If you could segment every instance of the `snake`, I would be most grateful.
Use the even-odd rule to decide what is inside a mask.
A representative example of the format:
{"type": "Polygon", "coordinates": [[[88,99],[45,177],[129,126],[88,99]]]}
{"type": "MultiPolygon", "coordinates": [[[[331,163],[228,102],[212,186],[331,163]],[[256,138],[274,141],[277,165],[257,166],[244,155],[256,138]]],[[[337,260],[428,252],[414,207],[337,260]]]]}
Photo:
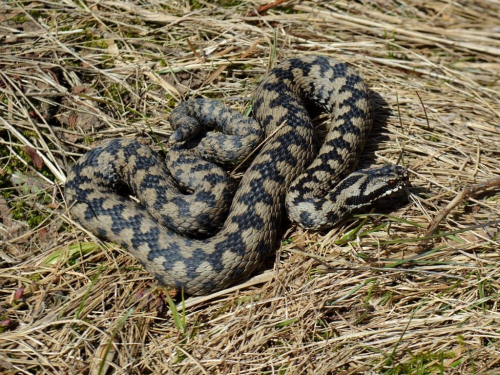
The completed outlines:
{"type": "Polygon", "coordinates": [[[286,219],[307,229],[320,230],[334,226],[353,212],[403,188],[408,182],[408,170],[401,166],[389,164],[385,166],[354,171],[373,122],[372,107],[368,88],[356,70],[348,64],[328,56],[308,55],[289,59],[279,64],[262,79],[252,97],[252,117],[247,117],[227,108],[218,101],[200,98],[186,101],[173,110],[169,120],[174,130],[170,151],[175,157],[168,168],[158,154],[136,139],[120,138],[105,141],[82,156],[68,173],[64,194],[73,219],[96,236],[120,245],[133,255],[161,284],[194,295],[208,294],[231,286],[250,277],[278,247],[283,223],[286,219]],[[215,163],[238,165],[248,157],[249,148],[253,157],[235,191],[227,187],[233,184],[215,163]],[[318,144],[318,137],[311,114],[319,109],[330,115],[330,126],[322,144],[318,144]],[[225,149],[227,153],[218,161],[216,155],[225,149]],[[201,156],[209,161],[198,161],[201,156]]]}

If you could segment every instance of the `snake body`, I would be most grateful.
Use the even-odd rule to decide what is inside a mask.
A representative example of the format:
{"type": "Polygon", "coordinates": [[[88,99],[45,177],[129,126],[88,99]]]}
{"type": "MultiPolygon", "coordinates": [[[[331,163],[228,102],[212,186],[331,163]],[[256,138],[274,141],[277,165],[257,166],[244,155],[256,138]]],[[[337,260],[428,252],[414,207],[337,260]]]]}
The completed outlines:
{"type": "MultiPolygon", "coordinates": [[[[212,207],[210,192],[221,191],[219,185],[223,179],[222,174],[212,171],[211,166],[193,167],[184,179],[188,180],[199,171],[205,171],[205,192],[194,196],[194,201],[177,203],[172,174],[183,174],[162,169],[160,161],[148,148],[133,140],[120,139],[105,142],[82,157],[68,174],[65,196],[75,219],[93,233],[123,246],[151,273],[162,283],[185,291],[190,294],[204,294],[221,289],[248,277],[275,248],[285,209],[292,220],[308,228],[320,228],[333,225],[352,211],[402,187],[408,178],[406,170],[396,165],[350,173],[358,159],[371,124],[368,90],[359,75],[345,63],[323,56],[306,56],[285,61],[270,72],[262,81],[253,96],[253,116],[258,124],[249,121],[250,130],[236,136],[239,143],[249,136],[255,144],[261,139],[261,128],[267,139],[242,178],[222,227],[215,235],[204,239],[193,239],[169,227],[173,219],[152,216],[157,208],[170,208],[174,217],[182,216],[183,227],[189,227],[194,220],[202,227],[212,220],[209,213],[212,207]],[[332,114],[332,125],[318,153],[313,124],[306,108],[310,103],[332,114]],[[116,192],[116,186],[126,184],[149,208],[145,208],[116,192]],[[201,210],[204,219],[198,220],[195,212],[201,210]]],[[[214,106],[200,101],[172,113],[171,122],[180,122],[173,137],[179,145],[200,131],[200,123],[207,118],[210,124],[217,110],[203,111],[204,107],[214,106]],[[202,111],[190,119],[189,112],[202,111]]],[[[208,154],[226,142],[214,139],[209,143],[200,142],[184,159],[196,154],[208,154]]],[[[221,128],[232,128],[228,119],[221,128]]],[[[238,127],[229,129],[229,133],[238,131],[238,127]]],[[[213,128],[219,125],[209,124],[205,128],[213,128]]],[[[227,193],[221,192],[223,202],[227,193]]]]}

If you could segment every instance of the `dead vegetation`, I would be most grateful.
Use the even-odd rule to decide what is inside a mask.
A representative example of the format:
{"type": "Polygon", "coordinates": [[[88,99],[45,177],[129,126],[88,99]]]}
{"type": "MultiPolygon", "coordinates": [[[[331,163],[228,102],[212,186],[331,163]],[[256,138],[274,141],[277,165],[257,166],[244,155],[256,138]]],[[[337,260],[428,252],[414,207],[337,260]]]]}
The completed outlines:
{"type": "Polygon", "coordinates": [[[422,238],[434,217],[464,189],[500,176],[500,3],[494,0],[456,1],[247,1],[92,1],[6,1],[2,3],[0,17],[0,364],[2,374],[491,374],[500,372],[500,343],[499,192],[496,184],[455,204],[427,239],[422,238]],[[329,54],[354,65],[368,81],[378,105],[378,120],[360,165],[365,166],[399,161],[412,170],[412,188],[326,233],[308,233],[292,227],[283,236],[283,244],[264,272],[247,283],[215,295],[168,304],[167,292],[124,251],[114,244],[103,244],[72,221],[61,195],[65,173],[81,154],[103,139],[126,136],[166,142],[170,133],[168,114],[180,101],[194,97],[214,97],[244,112],[250,107],[249,98],[261,78],[276,62],[297,54],[329,54]]]}

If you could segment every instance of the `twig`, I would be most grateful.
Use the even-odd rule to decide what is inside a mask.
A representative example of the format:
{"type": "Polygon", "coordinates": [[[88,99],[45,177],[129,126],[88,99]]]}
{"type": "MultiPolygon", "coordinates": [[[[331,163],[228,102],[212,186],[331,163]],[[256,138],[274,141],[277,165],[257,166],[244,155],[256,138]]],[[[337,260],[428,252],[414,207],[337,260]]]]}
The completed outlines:
{"type": "Polygon", "coordinates": [[[425,119],[426,117],[427,126],[427,130],[431,129],[430,128],[430,125],[426,109],[422,99],[418,91],[415,91],[415,92],[418,97],[424,111],[425,119]]]}
{"type": "Polygon", "coordinates": [[[288,0],[277,0],[275,2],[259,6],[256,10],[256,13],[260,15],[261,15],[267,12],[268,10],[273,8],[287,1],[288,0]]]}
{"type": "MultiPolygon", "coordinates": [[[[475,195],[482,192],[495,187],[500,187],[500,177],[496,177],[481,183],[473,185],[467,188],[462,191],[442,210],[438,214],[432,221],[429,225],[426,232],[425,231],[424,237],[432,236],[436,230],[442,220],[449,214],[451,210],[455,207],[461,202],[466,199],[470,196],[475,195]]],[[[428,239],[419,245],[421,248],[425,248],[427,244],[428,239]]]]}

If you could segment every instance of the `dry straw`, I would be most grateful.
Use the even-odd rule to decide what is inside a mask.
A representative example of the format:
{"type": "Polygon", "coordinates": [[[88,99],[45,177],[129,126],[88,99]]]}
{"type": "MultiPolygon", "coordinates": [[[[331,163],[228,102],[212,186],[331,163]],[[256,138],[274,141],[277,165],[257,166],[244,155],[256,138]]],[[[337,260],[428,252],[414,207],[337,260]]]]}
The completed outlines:
{"type": "Polygon", "coordinates": [[[492,0],[460,1],[276,1],[107,1],[11,1],[1,3],[0,27],[0,373],[6,374],[500,374],[499,191],[494,182],[478,193],[452,201],[463,190],[500,176],[500,2],[492,0]],[[61,195],[66,172],[79,156],[106,138],[139,137],[158,149],[157,140],[166,143],[171,132],[168,121],[170,111],[181,101],[193,97],[214,97],[243,112],[257,83],[276,62],[297,54],[331,55],[354,65],[370,84],[377,107],[377,122],[360,165],[402,163],[412,171],[412,185],[406,192],[354,217],[328,233],[305,232],[293,227],[283,234],[283,244],[256,279],[209,297],[171,301],[163,288],[117,245],[103,243],[72,221],[61,195]],[[422,239],[430,222],[451,202],[437,226],[422,239]]]}

